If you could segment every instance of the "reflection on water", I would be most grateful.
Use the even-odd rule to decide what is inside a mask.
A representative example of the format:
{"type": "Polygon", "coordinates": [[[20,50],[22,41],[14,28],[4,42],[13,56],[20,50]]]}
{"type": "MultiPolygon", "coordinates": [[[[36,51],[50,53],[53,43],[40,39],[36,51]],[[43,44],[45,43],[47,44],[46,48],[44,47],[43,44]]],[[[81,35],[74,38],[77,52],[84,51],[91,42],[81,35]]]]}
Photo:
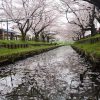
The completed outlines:
{"type": "Polygon", "coordinates": [[[93,73],[91,70],[91,66],[90,64],[85,62],[83,58],[80,58],[80,57],[71,47],[67,46],[65,47],[61,47],[51,51],[44,53],[35,56],[22,61],[17,62],[14,64],[9,65],[5,67],[1,67],[0,70],[0,100],[99,100],[100,90],[100,75],[99,73],[94,71],[93,73]]]}

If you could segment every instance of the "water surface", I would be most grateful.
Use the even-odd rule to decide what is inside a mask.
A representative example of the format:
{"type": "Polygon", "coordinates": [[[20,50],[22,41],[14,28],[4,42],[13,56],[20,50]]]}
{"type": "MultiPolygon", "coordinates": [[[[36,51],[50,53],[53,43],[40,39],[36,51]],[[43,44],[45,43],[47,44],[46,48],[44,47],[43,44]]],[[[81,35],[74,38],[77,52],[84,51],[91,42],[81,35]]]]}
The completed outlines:
{"type": "Polygon", "coordinates": [[[91,68],[92,66],[87,62],[85,62],[84,58],[82,58],[69,46],[63,46],[65,47],[60,47],[56,49],[49,51],[45,53],[40,54],[33,57],[28,58],[24,60],[19,61],[14,64],[9,64],[11,65],[5,66],[0,68],[0,100],[87,100],[90,98],[92,98],[94,100],[99,100],[99,91],[100,87],[99,83],[100,79],[99,74],[98,72],[91,72],[91,68]],[[81,78],[79,77],[82,76],[81,78]]]}

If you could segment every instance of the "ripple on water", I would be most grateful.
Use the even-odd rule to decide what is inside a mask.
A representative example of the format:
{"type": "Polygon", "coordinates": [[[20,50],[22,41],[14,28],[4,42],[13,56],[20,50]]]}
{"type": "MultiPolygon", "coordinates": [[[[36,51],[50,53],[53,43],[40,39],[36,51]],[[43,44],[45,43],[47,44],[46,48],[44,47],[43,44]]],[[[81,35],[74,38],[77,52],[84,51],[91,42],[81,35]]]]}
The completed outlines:
{"type": "MultiPolygon", "coordinates": [[[[3,69],[0,70],[2,72],[0,75],[2,76],[0,79],[0,92],[2,95],[5,94],[7,95],[1,96],[0,95],[1,99],[2,97],[6,100],[30,100],[34,98],[34,100],[37,100],[36,97],[38,98],[44,98],[49,97],[50,100],[65,100],[72,97],[72,95],[73,93],[75,97],[76,95],[76,100],[79,94],[77,93],[78,91],[78,87],[80,84],[80,79],[79,75],[85,71],[87,67],[85,66],[91,66],[86,63],[85,63],[83,58],[80,58],[80,57],[71,47],[67,46],[63,47],[61,47],[54,50],[49,51],[45,53],[40,54],[33,57],[28,58],[24,60],[16,62],[17,63],[13,64],[7,66],[3,69]],[[8,91],[5,91],[6,90],[8,91]],[[14,96],[15,95],[17,96],[14,96]]],[[[86,82],[86,80],[91,81],[89,79],[86,79],[85,82],[86,82]]],[[[41,100],[43,99],[39,99],[41,100]]],[[[87,85],[88,87],[88,84],[87,85]]]]}

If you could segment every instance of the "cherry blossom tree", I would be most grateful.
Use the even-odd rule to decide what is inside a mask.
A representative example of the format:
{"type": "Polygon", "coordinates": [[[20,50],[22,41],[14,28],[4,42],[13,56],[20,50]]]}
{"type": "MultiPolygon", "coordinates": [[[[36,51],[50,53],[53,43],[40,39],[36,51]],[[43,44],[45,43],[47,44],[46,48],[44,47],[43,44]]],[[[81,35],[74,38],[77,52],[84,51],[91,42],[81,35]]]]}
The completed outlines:
{"type": "Polygon", "coordinates": [[[2,6],[4,11],[7,18],[12,20],[13,22],[17,23],[18,28],[20,31],[22,36],[22,40],[25,41],[26,39],[27,32],[29,31],[33,23],[33,21],[34,17],[39,16],[39,14],[41,11],[44,5],[45,1],[46,0],[16,0],[18,1],[14,0],[2,0],[2,6]]]}

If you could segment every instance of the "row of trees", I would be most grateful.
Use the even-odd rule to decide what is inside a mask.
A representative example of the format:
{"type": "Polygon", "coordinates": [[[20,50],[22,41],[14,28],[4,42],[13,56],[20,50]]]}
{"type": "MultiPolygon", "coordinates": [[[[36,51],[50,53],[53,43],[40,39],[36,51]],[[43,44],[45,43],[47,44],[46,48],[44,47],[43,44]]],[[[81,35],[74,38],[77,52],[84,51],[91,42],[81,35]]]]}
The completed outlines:
{"type": "Polygon", "coordinates": [[[36,42],[37,41],[39,40],[39,36],[41,35],[44,41],[46,36],[47,37],[48,37],[48,33],[47,35],[44,31],[47,31],[50,27],[57,17],[54,13],[53,15],[53,11],[52,9],[47,6],[49,6],[46,0],[16,0],[18,1],[14,0],[2,0],[2,3],[1,3],[3,11],[4,11],[4,14],[3,14],[5,18],[12,20],[13,22],[17,24],[17,27],[20,31],[22,38],[23,41],[25,41],[27,33],[30,31],[34,34],[36,42]]]}
{"type": "Polygon", "coordinates": [[[95,19],[97,19],[97,20],[100,24],[100,10],[97,6],[96,8],[95,5],[87,3],[88,2],[82,1],[75,1],[65,0],[61,0],[62,3],[66,13],[66,18],[68,23],[69,23],[74,27],[75,27],[77,28],[73,30],[73,33],[76,33],[75,38],[77,37],[77,39],[84,38],[85,38],[85,35],[86,31],[91,31],[91,36],[95,35],[97,32],[95,31],[97,31],[95,27],[95,19]],[[73,16],[72,18],[70,17],[73,16]]]}
{"type": "MultiPolygon", "coordinates": [[[[19,29],[22,36],[22,40],[25,41],[27,33],[30,31],[34,34],[36,42],[37,41],[39,40],[39,36],[41,36],[43,40],[43,42],[48,35],[48,34],[45,33],[45,31],[49,30],[52,25],[52,24],[57,18],[57,14],[54,14],[54,10],[48,7],[49,6],[49,2],[48,4],[47,0],[12,0],[2,0],[1,5],[4,12],[4,17],[11,20],[15,23],[17,24],[17,28],[19,29]]],[[[61,0],[62,3],[65,11],[66,13],[66,18],[68,22],[69,23],[73,26],[71,27],[77,27],[77,30],[72,31],[77,34],[76,35],[76,36],[78,39],[86,37],[85,36],[85,32],[89,30],[91,31],[91,35],[95,35],[96,31],[94,21],[96,18],[100,24],[100,10],[98,6],[96,4],[96,7],[93,5],[83,1],[73,0],[61,0]],[[70,17],[73,16],[73,18],[70,17]]],[[[85,0],[85,1],[89,1],[87,0],[85,0]]],[[[93,0],[89,0],[90,1],[92,1],[93,0]]],[[[94,2],[90,2],[92,3],[94,2]]]]}

